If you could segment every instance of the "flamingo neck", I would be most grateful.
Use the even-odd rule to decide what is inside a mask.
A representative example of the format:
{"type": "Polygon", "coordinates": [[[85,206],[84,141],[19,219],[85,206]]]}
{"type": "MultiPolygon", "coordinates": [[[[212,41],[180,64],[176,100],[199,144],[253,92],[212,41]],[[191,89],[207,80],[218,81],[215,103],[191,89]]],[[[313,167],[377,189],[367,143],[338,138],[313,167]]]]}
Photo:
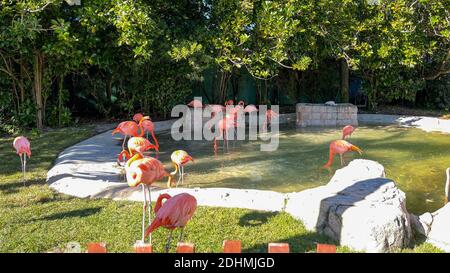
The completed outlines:
{"type": "Polygon", "coordinates": [[[327,163],[322,167],[327,168],[331,167],[331,166],[333,162],[334,154],[331,148],[330,147],[329,155],[329,159],[327,163]]]}
{"type": "Polygon", "coordinates": [[[132,163],[138,159],[138,158],[142,156],[138,153],[135,154],[127,161],[126,166],[128,168],[130,167],[132,163]]]}
{"type": "Polygon", "coordinates": [[[154,210],[156,214],[162,206],[162,202],[164,199],[168,200],[172,197],[169,194],[165,193],[166,194],[162,194],[158,197],[154,210]]]}

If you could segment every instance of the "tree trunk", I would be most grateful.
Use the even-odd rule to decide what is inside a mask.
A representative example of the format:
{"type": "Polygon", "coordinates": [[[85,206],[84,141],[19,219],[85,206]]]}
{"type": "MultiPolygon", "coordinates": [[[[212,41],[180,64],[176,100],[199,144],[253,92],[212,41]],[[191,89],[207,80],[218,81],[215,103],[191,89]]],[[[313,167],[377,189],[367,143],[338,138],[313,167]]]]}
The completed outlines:
{"type": "Polygon", "coordinates": [[[349,101],[349,70],[348,65],[345,59],[341,59],[341,84],[341,98],[343,103],[348,103],[349,101]]]}
{"type": "Polygon", "coordinates": [[[43,110],[42,91],[43,69],[43,54],[40,52],[35,52],[34,61],[34,86],[35,100],[37,112],[36,119],[36,125],[37,129],[41,130],[43,127],[43,110]]]}

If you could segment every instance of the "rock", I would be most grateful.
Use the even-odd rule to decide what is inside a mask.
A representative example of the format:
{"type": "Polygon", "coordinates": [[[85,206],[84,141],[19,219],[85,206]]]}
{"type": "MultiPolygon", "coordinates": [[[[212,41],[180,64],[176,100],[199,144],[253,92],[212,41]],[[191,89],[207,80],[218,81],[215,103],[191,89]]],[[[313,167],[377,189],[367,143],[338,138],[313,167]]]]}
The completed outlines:
{"type": "Polygon", "coordinates": [[[410,217],[412,225],[413,230],[418,234],[424,236],[428,236],[433,221],[433,217],[431,213],[427,212],[419,216],[413,215],[415,214],[410,214],[410,217]]]}
{"type": "Polygon", "coordinates": [[[288,194],[288,199],[285,210],[296,218],[302,221],[308,230],[326,234],[341,244],[356,250],[370,252],[387,252],[397,248],[409,247],[412,237],[411,224],[409,214],[406,209],[405,194],[398,188],[392,180],[384,178],[385,174],[383,166],[376,162],[368,160],[354,160],[346,167],[337,171],[329,183],[324,186],[295,193],[288,194]]]}
{"type": "Polygon", "coordinates": [[[438,210],[432,214],[433,218],[430,231],[429,230],[427,241],[428,242],[440,248],[446,252],[450,252],[450,203],[447,203],[444,207],[438,210]]]}

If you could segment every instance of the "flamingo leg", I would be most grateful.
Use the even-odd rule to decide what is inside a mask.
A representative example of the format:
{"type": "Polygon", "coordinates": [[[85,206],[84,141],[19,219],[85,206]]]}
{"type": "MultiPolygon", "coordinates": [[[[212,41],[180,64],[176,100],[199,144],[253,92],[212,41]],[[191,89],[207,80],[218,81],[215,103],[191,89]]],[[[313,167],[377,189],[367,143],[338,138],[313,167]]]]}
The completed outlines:
{"type": "Polygon", "coordinates": [[[180,237],[179,238],[179,242],[183,242],[183,239],[182,241],[183,237],[184,228],[181,228],[180,237]]]}
{"type": "Polygon", "coordinates": [[[22,155],[18,156],[20,157],[21,163],[21,170],[23,174],[23,181],[25,187],[25,180],[24,169],[24,165],[22,155]]]}
{"type": "Polygon", "coordinates": [[[171,241],[173,232],[173,230],[171,230],[169,235],[167,243],[165,247],[165,252],[168,253],[170,246],[171,241]]]}
{"type": "Polygon", "coordinates": [[[182,170],[180,166],[181,166],[180,164],[176,163],[178,167],[179,170],[178,175],[178,179],[176,185],[177,188],[182,178],[182,170]]]}
{"type": "MultiPolygon", "coordinates": [[[[149,214],[148,217],[149,218],[148,221],[149,226],[151,225],[152,221],[152,207],[151,194],[151,190],[150,186],[146,185],[146,187],[148,191],[148,201],[149,199],[148,214],[149,214]]],[[[149,237],[149,242],[151,245],[152,241],[152,235],[150,232],[149,237]]]]}
{"type": "Polygon", "coordinates": [[[143,203],[142,221],[142,237],[141,242],[144,243],[144,238],[145,240],[144,234],[145,236],[145,217],[147,204],[146,203],[146,194],[145,185],[141,183],[142,187],[144,200],[143,203]]]}
{"type": "Polygon", "coordinates": [[[343,154],[340,154],[341,166],[344,166],[345,163],[343,158],[343,154]]]}
{"type": "Polygon", "coordinates": [[[26,166],[26,157],[27,157],[25,153],[23,154],[24,158],[23,170],[23,174],[24,186],[25,184],[25,180],[26,166]]]}
{"type": "Polygon", "coordinates": [[[181,165],[181,183],[183,186],[184,182],[184,167],[185,166],[181,165]]]}
{"type": "Polygon", "coordinates": [[[125,150],[125,140],[126,142],[127,135],[125,135],[124,138],[122,146],[123,150],[125,150]]]}

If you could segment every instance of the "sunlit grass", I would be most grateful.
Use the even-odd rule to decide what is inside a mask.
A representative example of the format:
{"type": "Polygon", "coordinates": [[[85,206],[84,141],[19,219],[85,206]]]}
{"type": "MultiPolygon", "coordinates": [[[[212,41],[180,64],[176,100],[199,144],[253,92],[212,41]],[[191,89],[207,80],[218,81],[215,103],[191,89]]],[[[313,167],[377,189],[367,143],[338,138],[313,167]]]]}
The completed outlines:
{"type": "MultiPolygon", "coordinates": [[[[0,252],[47,252],[57,247],[61,248],[73,241],[80,243],[84,250],[87,243],[93,241],[107,241],[109,252],[133,252],[132,247],[135,241],[140,238],[141,203],[137,202],[74,198],[54,192],[45,183],[46,174],[56,156],[65,148],[92,135],[92,127],[60,129],[38,135],[28,135],[32,144],[32,158],[28,162],[28,169],[26,186],[23,185],[19,157],[15,154],[11,144],[14,137],[0,138],[0,157],[2,161],[0,167],[0,252]]],[[[271,213],[240,209],[234,209],[199,207],[191,222],[187,226],[185,233],[185,241],[194,243],[198,252],[221,252],[222,242],[226,239],[242,240],[243,252],[267,252],[267,243],[272,242],[289,242],[292,252],[307,252],[314,251],[316,243],[334,243],[324,236],[306,231],[303,225],[286,213],[271,213]]],[[[169,231],[161,229],[154,232],[153,243],[156,252],[162,252],[169,231]]],[[[437,249],[427,244],[422,244],[413,249],[404,251],[425,252],[436,252],[437,249]]],[[[352,252],[347,247],[338,247],[338,252],[352,252]]],[[[177,241],[173,240],[172,252],[177,241]]],[[[174,239],[178,237],[178,230],[174,235],[174,239]]]]}

